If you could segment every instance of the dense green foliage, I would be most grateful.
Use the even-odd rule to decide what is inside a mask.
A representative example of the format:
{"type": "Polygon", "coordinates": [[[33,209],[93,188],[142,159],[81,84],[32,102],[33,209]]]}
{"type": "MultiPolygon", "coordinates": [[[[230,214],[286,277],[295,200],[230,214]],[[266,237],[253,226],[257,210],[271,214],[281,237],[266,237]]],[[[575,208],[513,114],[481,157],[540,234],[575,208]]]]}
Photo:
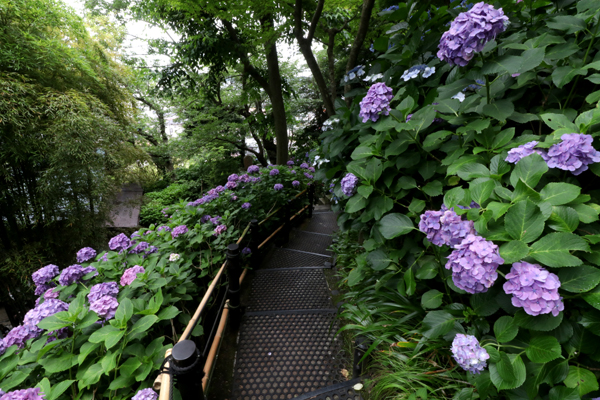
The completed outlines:
{"type": "MultiPolygon", "coordinates": [[[[599,212],[598,163],[578,176],[548,166],[536,153],[513,165],[504,161],[509,149],[536,139],[546,149],[557,143],[565,133],[584,133],[597,137],[600,120],[598,80],[600,45],[597,39],[600,9],[596,1],[526,1],[516,4],[511,1],[494,2],[510,19],[509,27],[463,67],[453,66],[433,57],[448,23],[464,10],[456,3],[436,9],[423,2],[400,3],[398,11],[384,13],[390,21],[389,36],[377,39],[373,45],[380,55],[367,74],[381,73],[394,94],[390,115],[364,124],[357,114],[365,89],[355,84],[351,106],[338,101],[336,112],[340,122],[323,134],[322,157],[330,160],[317,176],[336,180],[351,172],[361,179],[356,193],[348,199],[337,183],[333,193],[340,199],[340,225],[360,232],[362,247],[348,260],[347,283],[353,291],[348,296],[362,301],[346,309],[346,316],[357,323],[347,328],[367,334],[379,346],[405,356],[435,360],[436,376],[447,379],[459,372],[466,383],[455,398],[574,399],[598,395],[598,308],[597,295],[600,278],[598,254],[599,212]],[[457,288],[445,266],[451,248],[433,246],[416,227],[424,210],[439,210],[442,203],[473,222],[478,234],[500,246],[504,264],[497,269],[501,276],[486,293],[471,295],[457,288]],[[559,276],[565,309],[557,315],[532,316],[513,306],[502,288],[512,263],[523,260],[538,264],[559,276]],[[490,355],[489,368],[479,375],[467,374],[451,360],[449,347],[457,332],[475,335],[490,355]],[[437,69],[429,78],[401,79],[401,75],[411,66],[424,63],[437,69]],[[482,207],[462,211],[456,205],[469,206],[472,200],[482,207]],[[451,98],[458,93],[465,93],[465,101],[451,98]]],[[[384,398],[406,398],[387,382],[387,389],[378,387],[384,398]]],[[[437,398],[447,398],[452,394],[435,391],[436,385],[428,385],[437,398]]]]}

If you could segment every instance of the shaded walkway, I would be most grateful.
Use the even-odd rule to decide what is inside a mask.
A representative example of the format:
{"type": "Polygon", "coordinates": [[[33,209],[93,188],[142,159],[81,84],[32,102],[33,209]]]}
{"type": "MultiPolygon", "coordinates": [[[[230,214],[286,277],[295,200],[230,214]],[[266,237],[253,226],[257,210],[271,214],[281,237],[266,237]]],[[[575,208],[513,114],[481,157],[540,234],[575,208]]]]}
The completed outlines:
{"type": "Polygon", "coordinates": [[[290,240],[284,247],[271,249],[259,270],[255,272],[250,293],[244,305],[246,309],[240,329],[234,372],[233,400],[325,399],[361,399],[352,389],[354,381],[349,381],[344,371],[351,368],[340,337],[335,335],[338,329],[337,310],[332,303],[331,294],[324,271],[331,268],[331,252],[327,249],[332,241],[332,233],[337,229],[336,214],[317,206],[312,219],[291,233],[290,240]]]}

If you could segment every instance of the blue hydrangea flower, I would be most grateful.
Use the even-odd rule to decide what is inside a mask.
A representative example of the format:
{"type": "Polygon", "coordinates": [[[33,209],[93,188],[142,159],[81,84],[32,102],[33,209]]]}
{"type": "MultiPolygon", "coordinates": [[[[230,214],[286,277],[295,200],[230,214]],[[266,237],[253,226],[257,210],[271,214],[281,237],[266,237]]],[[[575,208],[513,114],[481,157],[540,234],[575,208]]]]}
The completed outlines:
{"type": "Polygon", "coordinates": [[[300,184],[300,182],[296,180],[292,181],[292,186],[295,187],[299,186],[300,184]]]}
{"type": "Polygon", "coordinates": [[[565,134],[561,136],[561,142],[550,147],[547,154],[548,155],[547,162],[549,168],[558,168],[562,170],[571,171],[574,175],[578,175],[587,170],[589,164],[600,162],[600,152],[595,149],[592,145],[593,139],[591,135],[574,133],[572,134],[565,134]]]}
{"type": "Polygon", "coordinates": [[[236,174],[232,174],[227,178],[228,182],[237,182],[239,180],[239,176],[236,174]]]}
{"type": "Polygon", "coordinates": [[[341,188],[343,193],[347,196],[351,197],[354,193],[359,180],[354,174],[350,173],[349,173],[345,175],[345,176],[341,181],[341,188]]]}
{"type": "Polygon", "coordinates": [[[474,374],[479,374],[487,367],[487,361],[490,357],[486,350],[481,347],[475,336],[462,334],[457,334],[453,340],[451,350],[453,357],[463,369],[474,374]]]}
{"type": "Polygon", "coordinates": [[[546,160],[548,159],[547,155],[544,150],[539,149],[535,149],[535,146],[539,143],[536,141],[532,141],[525,144],[519,146],[510,150],[509,151],[505,161],[511,163],[516,163],[523,158],[535,153],[539,154],[546,160]]]}
{"type": "Polygon", "coordinates": [[[90,292],[87,296],[90,303],[92,303],[98,300],[102,297],[109,295],[110,296],[117,297],[119,291],[117,282],[107,282],[103,283],[97,284],[91,287],[90,292]]]}
{"type": "Polygon", "coordinates": [[[247,173],[251,174],[253,173],[257,173],[261,170],[260,169],[259,167],[255,165],[252,165],[247,168],[247,173]]]}
{"type": "Polygon", "coordinates": [[[149,245],[149,243],[142,241],[140,241],[135,248],[129,251],[129,254],[139,254],[143,252],[148,249],[149,245]]]}
{"type": "Polygon", "coordinates": [[[118,235],[109,240],[109,248],[114,251],[120,251],[125,250],[130,247],[131,242],[130,239],[124,234],[122,233],[118,235]]]}
{"type": "Polygon", "coordinates": [[[269,173],[270,176],[274,176],[279,174],[279,170],[277,169],[272,169],[269,173]]]}
{"type": "Polygon", "coordinates": [[[242,204],[241,208],[244,209],[249,209],[251,207],[251,203],[247,202],[246,202],[242,204]]]}
{"type": "Polygon", "coordinates": [[[498,246],[482,237],[471,234],[469,234],[459,245],[455,246],[455,250],[449,255],[445,268],[452,270],[452,278],[455,285],[459,288],[473,294],[486,292],[494,283],[498,276],[496,270],[504,261],[500,256],[498,250],[498,246]]]}
{"type": "Polygon", "coordinates": [[[173,238],[175,238],[189,231],[186,225],[181,225],[174,228],[173,229],[171,233],[173,238]]]}
{"type": "Polygon", "coordinates": [[[23,348],[28,340],[38,337],[37,327],[33,327],[29,325],[20,325],[15,327],[6,335],[4,339],[4,343],[7,348],[13,345],[17,345],[18,348],[23,348]]]}
{"type": "Polygon", "coordinates": [[[213,236],[218,236],[225,232],[227,230],[227,226],[223,224],[218,226],[217,226],[214,231],[213,236]]]}
{"type": "Polygon", "coordinates": [[[427,235],[427,239],[433,244],[437,246],[448,245],[446,246],[454,247],[462,242],[462,240],[470,234],[476,234],[473,221],[464,220],[452,209],[448,210],[444,205],[440,211],[428,210],[420,216],[419,230],[427,235]]]}
{"type": "Polygon", "coordinates": [[[158,394],[151,388],[148,388],[140,390],[132,397],[132,400],[157,400],[158,398],[158,394]]]}
{"type": "Polygon", "coordinates": [[[522,261],[513,264],[510,272],[506,276],[507,281],[503,286],[505,293],[512,295],[512,304],[516,307],[522,307],[527,314],[535,316],[542,314],[552,313],[553,316],[557,316],[559,312],[564,310],[564,305],[558,291],[561,284],[557,275],[549,272],[537,264],[532,264],[522,261]]]}
{"type": "Polygon", "coordinates": [[[389,103],[393,97],[392,89],[388,87],[383,83],[379,82],[372,85],[369,89],[366,96],[361,100],[359,116],[363,119],[363,123],[369,120],[376,122],[378,119],[380,114],[389,115],[390,108],[389,103]]]}
{"type": "Polygon", "coordinates": [[[251,249],[248,247],[244,247],[241,252],[243,256],[244,255],[247,255],[251,254],[251,249]]]}
{"type": "Polygon", "coordinates": [[[79,282],[82,277],[95,270],[93,267],[88,267],[84,268],[81,266],[76,264],[68,267],[62,270],[59,279],[59,284],[63,286],[68,286],[75,282],[79,282]]]}
{"type": "Polygon", "coordinates": [[[283,187],[283,184],[278,183],[274,185],[274,190],[278,191],[283,189],[284,185],[283,187]]]}
{"type": "Polygon", "coordinates": [[[427,78],[435,73],[435,67],[429,67],[424,64],[420,64],[412,67],[405,71],[401,77],[405,82],[409,80],[418,77],[422,73],[423,78],[427,78]]]}
{"type": "Polygon", "coordinates": [[[236,182],[228,181],[225,186],[228,189],[232,190],[236,188],[237,188],[237,184],[236,182]]]}
{"type": "Polygon", "coordinates": [[[508,19],[504,14],[501,8],[496,10],[493,6],[481,2],[476,4],[467,12],[460,13],[452,23],[450,29],[442,35],[439,45],[438,58],[452,65],[466,66],[473,57],[475,53],[480,52],[488,41],[495,39],[497,35],[505,30],[508,19]]]}
{"type": "Polygon", "coordinates": [[[53,278],[59,274],[59,267],[53,264],[49,264],[41,268],[32,274],[32,278],[36,286],[44,285],[51,281],[53,278]]]}
{"type": "Polygon", "coordinates": [[[95,257],[96,256],[96,252],[93,248],[89,247],[84,247],[77,252],[77,262],[81,263],[89,260],[95,257]]]}

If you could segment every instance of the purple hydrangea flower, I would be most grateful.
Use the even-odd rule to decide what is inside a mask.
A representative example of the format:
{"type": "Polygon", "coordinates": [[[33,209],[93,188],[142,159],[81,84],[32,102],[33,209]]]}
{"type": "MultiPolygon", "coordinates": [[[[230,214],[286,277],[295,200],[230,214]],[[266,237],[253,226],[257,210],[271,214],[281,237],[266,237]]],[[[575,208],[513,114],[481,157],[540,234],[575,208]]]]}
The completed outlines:
{"type": "Polygon", "coordinates": [[[13,345],[17,345],[18,348],[23,348],[28,340],[31,339],[36,338],[38,335],[37,327],[33,327],[29,325],[20,325],[15,327],[6,335],[4,339],[4,343],[7,348],[13,345]]]}
{"type": "Polygon", "coordinates": [[[592,145],[593,139],[591,135],[572,133],[574,134],[565,134],[561,136],[561,142],[550,147],[547,153],[548,157],[546,161],[549,168],[558,168],[562,170],[571,171],[574,175],[578,175],[587,170],[589,164],[600,162],[600,152],[596,150],[592,145]]]}
{"type": "Polygon", "coordinates": [[[124,273],[121,278],[120,281],[121,286],[127,286],[131,284],[136,278],[138,273],[143,273],[146,271],[145,270],[142,266],[136,265],[135,266],[125,270],[124,273]]]}
{"type": "Polygon", "coordinates": [[[312,175],[308,173],[304,173],[305,177],[307,177],[309,179],[313,179],[313,175],[312,175]]]}
{"type": "Polygon", "coordinates": [[[561,284],[557,275],[549,272],[537,264],[531,264],[524,261],[513,263],[510,273],[506,275],[507,282],[503,286],[505,293],[512,295],[512,304],[516,307],[522,307],[527,314],[535,316],[542,314],[552,313],[553,316],[557,316],[559,312],[564,310],[564,305],[558,291],[561,284]]]}
{"type": "Polygon", "coordinates": [[[244,174],[239,177],[240,182],[246,183],[250,182],[250,176],[248,174],[244,174]]]}
{"type": "Polygon", "coordinates": [[[218,236],[225,232],[227,230],[227,226],[225,225],[220,225],[216,227],[213,234],[214,236],[218,236]]]}
{"type": "Polygon", "coordinates": [[[87,297],[90,303],[92,303],[100,299],[100,298],[108,295],[109,296],[117,297],[119,291],[117,282],[107,282],[103,283],[97,284],[91,287],[90,292],[87,297]]]}
{"type": "Polygon", "coordinates": [[[2,396],[2,400],[44,400],[44,394],[41,389],[36,387],[37,388],[31,388],[19,390],[10,391],[6,393],[6,394],[2,396]]]}
{"type": "MultiPolygon", "coordinates": [[[[4,354],[6,350],[6,346],[3,339],[0,339],[0,356],[4,354]]],[[[0,397],[4,394],[0,388],[0,397]]]]}
{"type": "MultiPolygon", "coordinates": [[[[0,398],[4,395],[6,394],[1,388],[0,391],[0,398]]],[[[5,352],[3,351],[1,351],[0,354],[1,355],[5,352]]],[[[0,338],[0,342],[2,341],[0,338]]]]}
{"type": "Polygon", "coordinates": [[[282,189],[283,189],[284,186],[282,184],[278,183],[274,185],[274,190],[278,191],[282,189]]]}
{"type": "Polygon", "coordinates": [[[275,168],[273,169],[269,172],[269,174],[270,176],[274,176],[279,174],[279,170],[275,168]]]}
{"type": "Polygon", "coordinates": [[[62,311],[67,311],[70,306],[66,303],[57,299],[46,299],[43,303],[39,305],[27,312],[25,316],[23,321],[23,325],[27,326],[33,332],[35,332],[36,336],[40,335],[43,331],[42,329],[37,327],[37,324],[45,318],[55,314],[62,311]]]}
{"type": "Polygon", "coordinates": [[[239,180],[239,176],[237,174],[233,174],[229,176],[227,180],[229,181],[227,182],[237,182],[239,180]]]}
{"type": "Polygon", "coordinates": [[[493,6],[481,2],[476,4],[467,12],[460,13],[452,23],[450,29],[442,35],[439,45],[438,58],[452,65],[466,66],[473,57],[475,53],[482,51],[487,42],[494,39],[497,35],[505,30],[505,25],[508,21],[501,8],[496,10],[493,6]]]}
{"type": "Polygon", "coordinates": [[[132,400],[157,400],[158,396],[158,394],[151,388],[148,388],[140,390],[132,397],[132,400]]]}
{"type": "Polygon", "coordinates": [[[226,188],[224,186],[220,185],[218,186],[213,190],[215,190],[217,194],[222,192],[226,190],[226,188]]]}
{"type": "Polygon", "coordinates": [[[474,374],[478,374],[482,372],[487,365],[486,359],[487,361],[490,357],[486,350],[481,347],[475,336],[462,334],[457,334],[453,340],[451,350],[453,357],[463,369],[474,374]]]}
{"type": "Polygon", "coordinates": [[[363,118],[363,123],[369,120],[376,122],[378,119],[380,114],[389,115],[390,108],[389,103],[393,97],[393,91],[383,83],[380,82],[375,84],[370,87],[366,96],[361,100],[359,116],[363,118]]]}
{"type": "Polygon", "coordinates": [[[296,187],[300,185],[300,182],[296,180],[295,180],[293,181],[292,182],[292,186],[296,187]]]}
{"type": "Polygon", "coordinates": [[[91,303],[90,307],[90,311],[93,311],[97,313],[99,317],[103,318],[104,320],[108,320],[114,318],[117,309],[119,304],[116,298],[112,296],[106,295],[91,303]]]}
{"type": "Polygon", "coordinates": [[[158,250],[158,248],[157,247],[152,245],[145,251],[145,254],[146,256],[157,252],[158,250]]]}
{"type": "Polygon", "coordinates": [[[172,229],[172,237],[175,238],[179,236],[188,232],[188,229],[186,225],[180,225],[172,229]]]}
{"type": "Polygon", "coordinates": [[[241,252],[243,256],[244,255],[247,255],[251,254],[251,249],[248,247],[244,247],[241,252]]]}
{"type": "Polygon", "coordinates": [[[523,158],[528,156],[534,153],[540,154],[545,160],[548,158],[546,152],[540,149],[535,149],[535,146],[539,143],[536,141],[532,141],[525,144],[509,150],[508,155],[504,161],[511,163],[516,163],[523,158]]]}
{"type": "Polygon", "coordinates": [[[236,182],[228,181],[225,186],[228,189],[232,190],[236,188],[237,188],[237,184],[236,182]]]}
{"type": "Polygon", "coordinates": [[[242,209],[246,209],[246,210],[250,208],[251,207],[251,203],[247,202],[243,203],[241,207],[242,209]]]}
{"type": "Polygon", "coordinates": [[[171,232],[171,228],[169,226],[163,225],[164,226],[159,226],[156,231],[158,233],[162,231],[171,232]]]}
{"type": "Polygon", "coordinates": [[[146,251],[145,250],[149,248],[149,243],[142,241],[135,247],[135,248],[129,251],[129,254],[139,254],[146,251]]]}
{"type": "Polygon", "coordinates": [[[232,197],[231,195],[231,201],[235,201],[238,200],[238,196],[233,195],[232,197]]]}
{"type": "Polygon", "coordinates": [[[261,181],[261,178],[259,177],[251,177],[251,183],[256,183],[261,181]]]}
{"type": "Polygon", "coordinates": [[[96,251],[92,248],[88,247],[84,247],[77,252],[77,262],[81,263],[89,260],[95,257],[96,255],[96,251]]]}
{"type": "Polygon", "coordinates": [[[255,165],[252,165],[247,168],[247,172],[250,174],[254,173],[258,173],[260,170],[260,168],[259,167],[255,165]]]}
{"type": "Polygon", "coordinates": [[[473,221],[464,220],[452,209],[449,210],[444,207],[439,211],[428,210],[420,216],[419,230],[427,235],[427,239],[436,246],[448,245],[446,246],[454,247],[462,242],[465,237],[476,234],[473,221]]]}
{"type": "Polygon", "coordinates": [[[201,223],[205,223],[209,221],[211,217],[210,215],[203,215],[205,216],[201,217],[200,221],[201,223]]]}
{"type": "Polygon", "coordinates": [[[223,218],[220,216],[216,216],[211,218],[210,217],[210,222],[214,225],[218,225],[220,220],[223,218]]]}
{"type": "Polygon", "coordinates": [[[289,160],[288,162],[287,160],[287,164],[288,166],[292,166],[294,165],[294,161],[293,160],[289,160]]]}
{"type": "Polygon", "coordinates": [[[291,170],[290,173],[295,174],[296,174],[296,171],[295,170],[291,170]]]}
{"type": "Polygon", "coordinates": [[[59,267],[52,264],[50,264],[42,268],[41,268],[32,274],[32,278],[35,284],[38,286],[46,284],[52,280],[56,276],[59,274],[59,267]]]}
{"type": "Polygon", "coordinates": [[[68,267],[62,270],[59,279],[59,284],[63,286],[68,286],[74,283],[79,281],[82,277],[91,272],[96,270],[92,267],[88,267],[84,268],[77,264],[68,267]]]}
{"type": "Polygon", "coordinates": [[[309,167],[309,166],[306,162],[302,162],[304,163],[301,163],[299,167],[303,169],[308,169],[309,167]]]}
{"type": "Polygon", "coordinates": [[[315,172],[315,168],[313,167],[309,167],[308,170],[309,171],[313,173],[315,172]]]}
{"type": "Polygon", "coordinates": [[[102,257],[100,257],[100,260],[106,262],[108,261],[108,253],[104,253],[102,257]]]}
{"type": "Polygon", "coordinates": [[[453,282],[459,288],[473,294],[486,292],[494,283],[498,275],[496,271],[499,265],[505,261],[500,257],[498,250],[498,246],[482,237],[471,234],[469,234],[455,249],[448,257],[448,261],[445,266],[446,269],[451,269],[453,282]]]}
{"type": "Polygon", "coordinates": [[[355,175],[351,173],[347,173],[343,179],[341,181],[341,188],[343,193],[347,196],[352,196],[354,193],[359,180],[355,175]]]}
{"type": "Polygon", "coordinates": [[[36,298],[36,306],[40,305],[39,304],[42,299],[42,295],[44,300],[44,301],[50,299],[58,299],[60,290],[57,288],[48,288],[37,300],[36,298]]]}
{"type": "Polygon", "coordinates": [[[130,239],[124,234],[122,233],[112,238],[109,242],[109,248],[114,251],[118,251],[125,250],[130,247],[130,243],[131,245],[130,239]]]}
{"type": "Polygon", "coordinates": [[[52,281],[50,284],[44,284],[36,286],[34,293],[36,296],[40,296],[47,291],[55,287],[55,285],[52,281]]]}

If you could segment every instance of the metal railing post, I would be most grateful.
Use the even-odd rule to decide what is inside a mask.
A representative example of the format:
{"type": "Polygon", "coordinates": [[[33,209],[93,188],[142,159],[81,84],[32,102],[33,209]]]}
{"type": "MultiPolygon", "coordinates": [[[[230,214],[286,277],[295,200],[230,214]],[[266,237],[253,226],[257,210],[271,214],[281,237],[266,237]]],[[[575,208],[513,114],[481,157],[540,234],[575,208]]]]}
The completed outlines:
{"type": "Polygon", "coordinates": [[[241,319],[240,300],[240,285],[239,280],[241,272],[239,244],[235,243],[228,245],[227,256],[228,293],[227,298],[229,301],[229,307],[231,315],[231,320],[232,326],[236,329],[238,328],[241,319]]]}
{"type": "Polygon", "coordinates": [[[261,251],[258,247],[261,242],[260,226],[257,219],[251,220],[250,231],[251,236],[250,243],[251,255],[250,264],[252,269],[256,270],[260,266],[261,262],[261,251]]]}
{"type": "Polygon", "coordinates": [[[314,197],[315,187],[314,183],[311,183],[309,187],[308,196],[309,203],[308,214],[308,218],[312,218],[314,205],[314,197]]]}
{"type": "Polygon", "coordinates": [[[362,373],[364,361],[360,362],[368,348],[367,338],[358,336],[355,340],[354,352],[353,357],[353,378],[358,378],[362,373]]]}
{"type": "Polygon", "coordinates": [[[202,380],[204,375],[202,358],[194,342],[190,340],[184,340],[179,342],[173,347],[172,352],[173,363],[172,368],[175,374],[177,381],[177,387],[181,394],[182,400],[192,400],[205,399],[202,384],[202,380]]]}

